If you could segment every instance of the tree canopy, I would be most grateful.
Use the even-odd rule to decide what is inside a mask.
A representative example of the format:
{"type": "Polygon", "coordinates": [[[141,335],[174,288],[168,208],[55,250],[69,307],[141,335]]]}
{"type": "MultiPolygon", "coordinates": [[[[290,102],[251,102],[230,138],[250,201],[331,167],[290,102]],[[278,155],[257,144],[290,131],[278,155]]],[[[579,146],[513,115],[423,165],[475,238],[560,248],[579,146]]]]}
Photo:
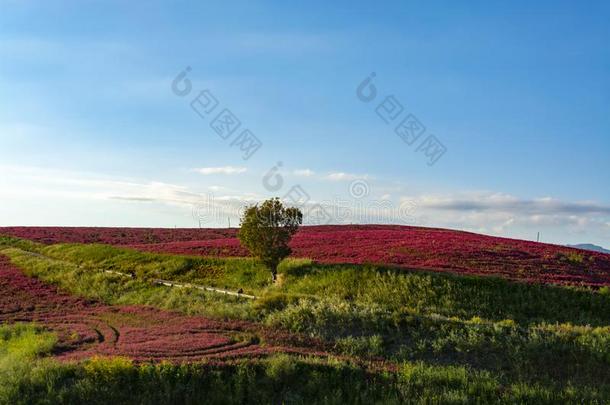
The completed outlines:
{"type": "Polygon", "coordinates": [[[303,217],[301,210],[294,207],[285,207],[279,198],[272,198],[261,203],[247,207],[242,217],[238,236],[242,245],[248,249],[253,256],[258,258],[271,271],[273,283],[277,278],[277,268],[280,262],[291,253],[289,242],[302,223],[303,217]]]}

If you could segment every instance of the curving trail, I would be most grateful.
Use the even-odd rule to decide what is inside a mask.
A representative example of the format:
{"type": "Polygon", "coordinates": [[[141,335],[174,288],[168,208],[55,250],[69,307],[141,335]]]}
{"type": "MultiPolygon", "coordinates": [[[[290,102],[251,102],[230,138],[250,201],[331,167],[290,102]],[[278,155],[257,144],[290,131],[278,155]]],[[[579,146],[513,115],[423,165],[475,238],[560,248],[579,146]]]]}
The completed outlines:
{"type": "Polygon", "coordinates": [[[62,293],[55,287],[25,275],[4,256],[0,256],[0,322],[6,323],[25,322],[35,322],[57,333],[59,340],[55,355],[62,360],[77,360],[94,356],[124,356],[139,362],[150,361],[192,362],[204,359],[214,359],[222,361],[231,359],[259,357],[280,352],[326,356],[318,342],[311,340],[304,341],[290,334],[267,331],[259,325],[241,321],[218,321],[200,317],[189,316],[144,306],[110,306],[62,293]],[[263,337],[267,344],[263,346],[257,343],[257,337],[263,337]]]}

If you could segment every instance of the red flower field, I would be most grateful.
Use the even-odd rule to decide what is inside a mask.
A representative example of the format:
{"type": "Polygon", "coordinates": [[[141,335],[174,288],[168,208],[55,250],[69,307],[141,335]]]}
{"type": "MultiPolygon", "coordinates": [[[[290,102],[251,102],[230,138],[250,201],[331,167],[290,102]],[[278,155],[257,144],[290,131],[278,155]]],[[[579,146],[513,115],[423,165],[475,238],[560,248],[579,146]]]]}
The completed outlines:
{"type": "MultiPolygon", "coordinates": [[[[405,268],[452,272],[462,274],[491,275],[531,282],[584,285],[596,287],[610,285],[610,255],[586,251],[555,245],[481,235],[467,232],[429,228],[377,225],[331,226],[305,227],[292,240],[293,256],[310,258],[321,263],[374,263],[400,266],[405,268]]],[[[145,251],[208,256],[246,256],[247,252],[240,245],[236,237],[237,229],[158,229],[126,228],[16,228],[0,228],[0,234],[7,234],[46,243],[72,242],[89,243],[103,243],[130,247],[145,251]]]]}
{"type": "Polygon", "coordinates": [[[188,316],[144,306],[109,306],[60,293],[56,288],[25,275],[4,256],[0,256],[0,323],[35,322],[57,333],[59,339],[56,356],[65,360],[85,359],[94,355],[105,356],[125,356],[137,361],[158,361],[187,362],[205,359],[225,362],[230,359],[259,357],[278,352],[320,355],[325,355],[318,341],[281,332],[265,330],[259,325],[241,321],[217,321],[199,317],[188,316]],[[261,346],[247,336],[263,337],[267,345],[261,346]]]}

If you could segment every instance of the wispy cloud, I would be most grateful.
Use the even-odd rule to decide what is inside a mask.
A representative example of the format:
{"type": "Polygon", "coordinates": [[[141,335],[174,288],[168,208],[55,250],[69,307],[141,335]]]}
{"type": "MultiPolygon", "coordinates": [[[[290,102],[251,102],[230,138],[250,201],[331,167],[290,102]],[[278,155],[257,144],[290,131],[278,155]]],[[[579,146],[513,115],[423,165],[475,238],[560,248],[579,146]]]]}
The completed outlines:
{"type": "Polygon", "coordinates": [[[118,200],[122,201],[143,202],[153,202],[157,200],[154,198],[140,197],[136,197],[116,196],[111,196],[110,199],[118,200]]]}
{"type": "MultiPolygon", "coordinates": [[[[36,219],[46,224],[61,220],[71,206],[82,207],[82,214],[91,220],[90,224],[108,220],[110,225],[124,214],[128,225],[147,225],[154,223],[155,215],[167,215],[167,221],[175,221],[187,225],[195,206],[199,216],[205,210],[207,217],[203,223],[207,226],[226,226],[227,217],[237,221],[243,207],[262,200],[265,196],[249,192],[246,187],[237,191],[218,186],[207,187],[211,192],[197,192],[188,186],[155,181],[107,176],[99,174],[66,171],[43,168],[0,166],[4,176],[0,177],[0,198],[5,209],[0,215],[0,221],[11,224],[12,212],[23,216],[23,221],[36,219]],[[45,210],[42,216],[32,214],[40,201],[56,206],[55,210],[45,210]],[[101,215],[106,206],[114,212],[110,215],[101,215]],[[141,210],[136,204],[142,204],[141,210]]],[[[566,201],[548,197],[534,198],[521,198],[510,194],[486,192],[463,192],[448,194],[426,194],[404,195],[393,205],[390,195],[383,195],[381,200],[358,200],[358,206],[350,208],[349,201],[331,199],[318,201],[333,217],[332,223],[405,223],[466,230],[512,237],[535,239],[538,230],[544,235],[554,235],[554,241],[561,243],[594,242],[604,245],[610,243],[608,232],[610,228],[610,205],[591,201],[566,201]],[[408,208],[409,222],[405,222],[403,210],[408,208]],[[368,211],[357,211],[364,206],[368,211]]],[[[337,180],[353,178],[344,173],[337,180]]],[[[307,208],[315,206],[312,200],[307,208]]],[[[397,200],[399,194],[393,193],[397,200]]]]}
{"type": "Polygon", "coordinates": [[[330,173],[324,177],[324,179],[332,181],[352,181],[358,179],[363,179],[365,180],[370,178],[370,176],[365,174],[361,175],[351,173],[341,172],[332,172],[330,173]]]}
{"type": "Polygon", "coordinates": [[[192,170],[196,172],[205,175],[221,174],[225,175],[229,175],[240,174],[246,172],[248,168],[242,167],[224,166],[222,167],[213,167],[197,168],[192,170]]]}
{"type": "Polygon", "coordinates": [[[514,196],[496,193],[490,194],[483,194],[479,193],[468,196],[444,197],[424,196],[420,198],[420,205],[437,210],[462,211],[490,211],[509,212],[522,215],[531,215],[542,214],[546,215],[555,214],[563,214],[567,215],[576,214],[610,214],[610,206],[591,202],[566,202],[548,197],[533,199],[520,199],[514,196]]]}
{"type": "Polygon", "coordinates": [[[423,224],[469,230],[478,232],[520,237],[525,234],[535,235],[536,231],[545,230],[555,234],[562,234],[562,238],[575,237],[582,238],[581,234],[602,235],[610,217],[610,205],[587,201],[565,201],[548,197],[528,199],[502,193],[476,192],[464,192],[451,195],[425,195],[402,197],[404,201],[413,201],[417,208],[417,214],[423,224]]]}

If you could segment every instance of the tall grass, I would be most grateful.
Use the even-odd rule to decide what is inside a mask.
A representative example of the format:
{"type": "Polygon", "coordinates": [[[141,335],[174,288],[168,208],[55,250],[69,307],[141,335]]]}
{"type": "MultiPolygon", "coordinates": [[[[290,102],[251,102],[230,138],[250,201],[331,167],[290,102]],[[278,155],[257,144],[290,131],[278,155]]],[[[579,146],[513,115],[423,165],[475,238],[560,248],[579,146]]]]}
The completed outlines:
{"type": "MultiPolygon", "coordinates": [[[[341,360],[278,355],[262,360],[243,360],[228,364],[199,363],[195,364],[136,364],[125,358],[94,358],[78,363],[61,363],[36,357],[48,349],[48,337],[37,330],[18,331],[19,325],[6,342],[13,347],[21,347],[29,354],[15,357],[9,370],[4,361],[0,370],[0,403],[5,404],[201,404],[270,404],[274,403],[299,404],[319,403],[324,404],[383,404],[418,403],[468,404],[473,402],[506,404],[521,403],[551,404],[562,403],[603,403],[609,394],[607,388],[590,385],[582,387],[567,386],[554,389],[536,384],[502,384],[497,375],[457,366],[431,366],[420,362],[400,364],[393,372],[370,372],[341,360]],[[24,342],[33,337],[37,340],[35,344],[24,342]],[[32,345],[41,348],[32,350],[32,345]]],[[[12,329],[4,327],[3,332],[12,329]]]]}
{"type": "Polygon", "coordinates": [[[601,326],[610,324],[610,300],[608,296],[589,289],[520,283],[492,277],[458,276],[438,273],[414,272],[378,266],[332,265],[308,264],[286,269],[286,281],[282,290],[289,294],[306,294],[336,298],[350,302],[382,307],[389,310],[408,309],[421,313],[434,313],[464,318],[481,317],[493,320],[511,319],[519,323],[526,324],[542,322],[570,322],[576,324],[601,326]]]}
{"type": "Polygon", "coordinates": [[[13,403],[23,396],[23,388],[27,383],[31,374],[30,374],[38,357],[50,353],[56,342],[56,337],[34,325],[22,324],[14,325],[0,325],[0,404],[7,404],[13,403]]]}

